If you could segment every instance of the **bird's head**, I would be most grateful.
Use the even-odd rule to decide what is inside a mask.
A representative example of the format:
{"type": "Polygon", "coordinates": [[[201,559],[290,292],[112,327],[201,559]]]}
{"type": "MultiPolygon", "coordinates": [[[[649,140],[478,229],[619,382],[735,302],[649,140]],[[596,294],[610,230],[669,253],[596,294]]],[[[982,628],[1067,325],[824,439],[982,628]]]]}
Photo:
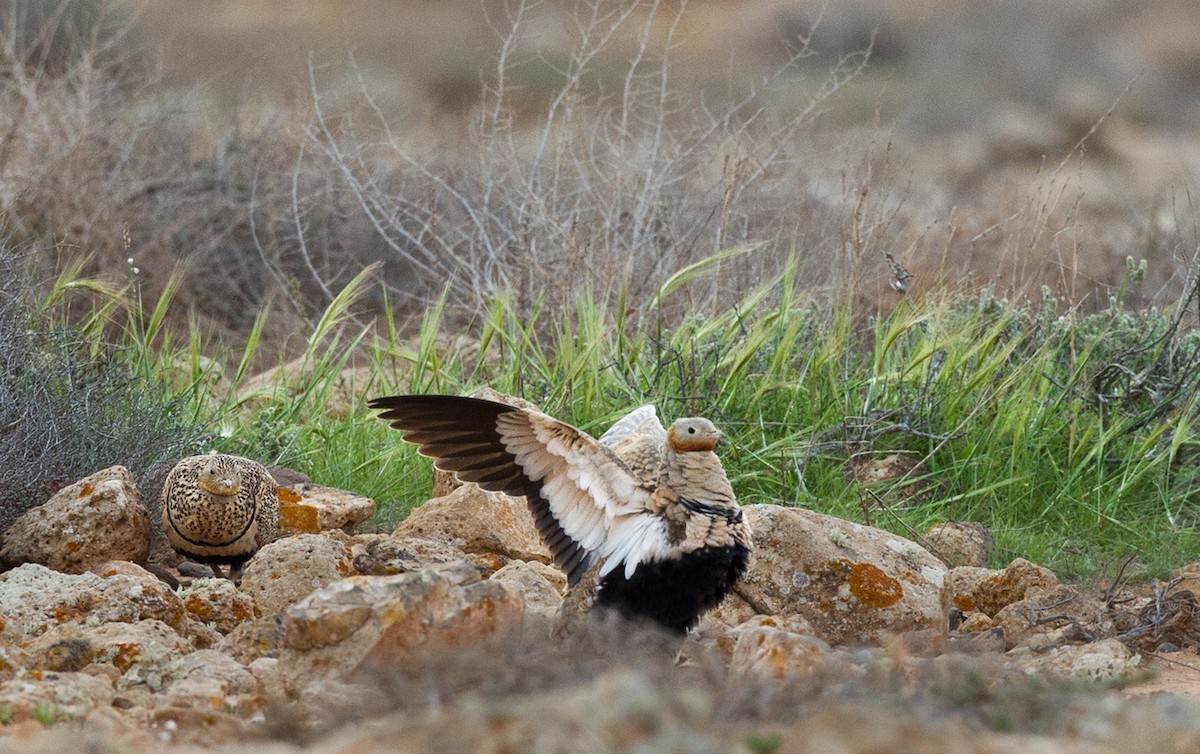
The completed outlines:
{"type": "Polygon", "coordinates": [[[201,489],[210,494],[220,496],[233,496],[239,494],[242,488],[242,481],[240,471],[236,463],[231,462],[226,458],[214,456],[205,463],[201,470],[198,485],[201,489]]]}
{"type": "Polygon", "coordinates": [[[674,452],[687,452],[710,451],[714,450],[719,442],[726,436],[707,419],[695,417],[677,419],[669,428],[667,434],[668,445],[674,452]]]}

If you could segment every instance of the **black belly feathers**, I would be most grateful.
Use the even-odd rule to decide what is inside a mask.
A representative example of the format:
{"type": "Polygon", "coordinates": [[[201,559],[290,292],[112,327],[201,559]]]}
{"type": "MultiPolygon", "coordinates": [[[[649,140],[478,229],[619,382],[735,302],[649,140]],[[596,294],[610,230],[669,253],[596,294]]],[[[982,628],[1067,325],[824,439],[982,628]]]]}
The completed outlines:
{"type": "MultiPolygon", "coordinates": [[[[647,618],[669,630],[682,632],[695,625],[703,614],[719,603],[746,570],[750,549],[749,532],[733,499],[713,502],[690,499],[632,470],[610,449],[607,435],[599,441],[540,412],[480,399],[434,395],[382,397],[368,404],[426,456],[434,458],[437,468],[453,472],[460,481],[477,483],[482,489],[526,497],[538,532],[573,587],[589,568],[597,568],[595,605],[616,610],[626,618],[647,618]],[[679,520],[698,515],[713,521],[703,542],[672,541],[679,520]]],[[[679,421],[668,434],[648,407],[643,407],[637,417],[663,446],[669,443],[679,421]]],[[[686,426],[688,449],[709,453],[714,445],[698,441],[696,427],[720,435],[706,420],[692,419],[686,426]]],[[[712,463],[727,489],[720,463],[713,454],[712,463]]]]}

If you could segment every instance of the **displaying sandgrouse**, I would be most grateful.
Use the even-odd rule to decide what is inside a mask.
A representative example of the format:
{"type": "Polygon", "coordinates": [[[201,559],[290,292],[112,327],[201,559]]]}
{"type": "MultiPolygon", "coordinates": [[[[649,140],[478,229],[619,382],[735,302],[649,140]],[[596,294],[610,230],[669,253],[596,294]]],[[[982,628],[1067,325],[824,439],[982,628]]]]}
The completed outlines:
{"type": "Polygon", "coordinates": [[[230,565],[229,579],[240,577],[242,566],[258,549],[278,536],[278,501],[276,483],[265,467],[256,461],[238,456],[214,453],[183,458],[168,474],[162,490],[162,522],[169,542],[175,550],[191,559],[208,564],[220,575],[219,564],[230,565]]]}
{"type": "Polygon", "coordinates": [[[573,590],[589,590],[588,603],[617,610],[627,618],[647,618],[672,631],[685,632],[722,599],[748,567],[751,535],[720,461],[713,451],[722,435],[707,418],[682,418],[665,430],[651,406],[643,406],[622,418],[598,440],[541,412],[480,399],[431,395],[380,397],[368,404],[424,454],[435,459],[435,466],[486,490],[526,497],[538,531],[573,590]]]}

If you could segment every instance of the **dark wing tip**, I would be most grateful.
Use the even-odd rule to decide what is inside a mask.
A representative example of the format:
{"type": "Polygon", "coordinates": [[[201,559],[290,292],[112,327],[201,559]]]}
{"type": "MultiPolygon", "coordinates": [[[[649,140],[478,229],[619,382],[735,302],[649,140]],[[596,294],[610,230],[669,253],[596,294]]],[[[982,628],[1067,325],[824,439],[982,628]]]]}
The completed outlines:
{"type": "MultiPolygon", "coordinates": [[[[441,413],[460,411],[496,415],[507,412],[524,410],[518,407],[484,399],[460,396],[433,394],[424,395],[404,394],[402,395],[380,396],[368,400],[367,407],[373,410],[411,414],[434,415],[441,413]]],[[[379,418],[384,419],[391,418],[382,413],[379,418]]]]}

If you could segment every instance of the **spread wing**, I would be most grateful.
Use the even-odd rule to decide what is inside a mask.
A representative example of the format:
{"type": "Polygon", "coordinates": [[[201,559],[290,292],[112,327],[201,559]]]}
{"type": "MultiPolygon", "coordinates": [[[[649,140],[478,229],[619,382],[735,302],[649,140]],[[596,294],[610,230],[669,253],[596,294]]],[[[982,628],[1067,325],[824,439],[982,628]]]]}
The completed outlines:
{"type": "Polygon", "coordinates": [[[658,418],[653,404],[646,404],[632,411],[622,417],[599,438],[600,443],[611,449],[629,438],[643,438],[656,443],[660,446],[666,443],[667,433],[658,418]]]}
{"type": "Polygon", "coordinates": [[[659,421],[653,405],[644,405],[624,416],[599,438],[599,442],[611,450],[637,476],[648,483],[655,483],[659,472],[662,451],[667,439],[667,433],[659,421]]]}
{"type": "Polygon", "coordinates": [[[434,458],[436,467],[453,472],[462,481],[475,483],[485,490],[526,496],[541,537],[573,585],[596,557],[603,559],[605,574],[623,563],[628,576],[639,563],[659,557],[670,548],[664,520],[646,508],[655,489],[631,471],[614,452],[582,432],[542,413],[481,399],[432,395],[428,396],[395,396],[372,399],[368,406],[383,410],[379,417],[403,432],[404,439],[418,445],[420,454],[434,458]]]}

